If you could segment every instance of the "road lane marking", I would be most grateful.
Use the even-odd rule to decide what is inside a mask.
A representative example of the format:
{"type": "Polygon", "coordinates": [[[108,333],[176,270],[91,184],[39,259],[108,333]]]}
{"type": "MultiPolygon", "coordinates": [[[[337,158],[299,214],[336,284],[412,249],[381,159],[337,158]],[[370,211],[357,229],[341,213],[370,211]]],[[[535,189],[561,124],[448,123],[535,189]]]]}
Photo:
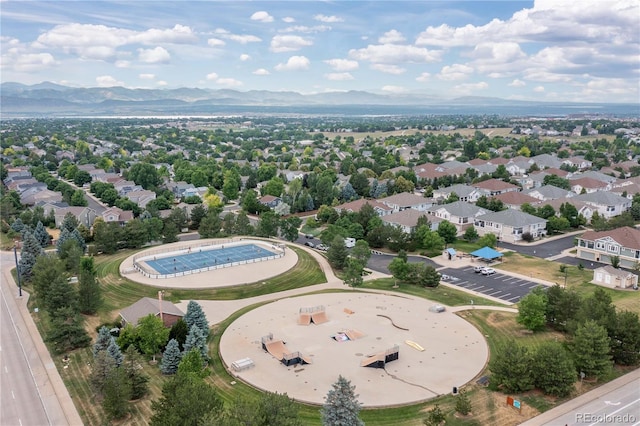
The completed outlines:
{"type": "Polygon", "coordinates": [[[512,301],[520,298],[520,296],[515,296],[509,299],[506,300],[511,302],[512,301]]]}
{"type": "Polygon", "coordinates": [[[502,297],[501,295],[501,299],[505,300],[504,299],[508,296],[512,294],[511,293],[508,293],[504,294],[502,297]]]}
{"type": "Polygon", "coordinates": [[[484,288],[484,286],[480,286],[475,288],[471,287],[469,289],[476,291],[482,288],[484,288]]]}
{"type": "Polygon", "coordinates": [[[503,281],[507,281],[515,279],[517,278],[514,277],[509,277],[503,281]]]}
{"type": "MultiPolygon", "coordinates": [[[[633,401],[626,405],[610,413],[607,413],[606,416],[612,416],[617,413],[640,401],[640,399],[635,399],[637,400],[633,401]]],[[[593,423],[587,426],[592,426],[597,424],[601,422],[599,421],[597,421],[593,423]]]]}
{"type": "Polygon", "coordinates": [[[495,296],[493,295],[503,292],[500,290],[496,291],[494,293],[490,293],[489,296],[495,296]]]}
{"type": "Polygon", "coordinates": [[[531,283],[527,281],[523,281],[523,284],[518,285],[521,287],[527,285],[531,285],[531,283]]]}

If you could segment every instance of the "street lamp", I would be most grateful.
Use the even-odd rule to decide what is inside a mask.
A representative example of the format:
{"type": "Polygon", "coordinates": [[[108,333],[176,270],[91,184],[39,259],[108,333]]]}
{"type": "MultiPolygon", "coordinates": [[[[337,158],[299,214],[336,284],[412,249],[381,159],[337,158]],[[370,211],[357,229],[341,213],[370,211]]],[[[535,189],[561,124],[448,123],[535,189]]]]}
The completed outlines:
{"type": "Polygon", "coordinates": [[[19,297],[22,297],[21,278],[20,268],[17,256],[17,247],[18,246],[14,245],[14,257],[16,266],[17,276],[18,285],[19,293],[19,297]]]}

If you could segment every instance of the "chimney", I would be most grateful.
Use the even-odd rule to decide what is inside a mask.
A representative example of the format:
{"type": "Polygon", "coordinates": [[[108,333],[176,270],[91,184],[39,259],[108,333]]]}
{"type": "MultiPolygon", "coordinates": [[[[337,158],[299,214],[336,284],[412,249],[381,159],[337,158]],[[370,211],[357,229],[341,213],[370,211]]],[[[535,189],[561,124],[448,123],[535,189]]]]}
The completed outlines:
{"type": "Polygon", "coordinates": [[[158,295],[159,309],[160,318],[163,322],[164,325],[162,306],[162,297],[163,291],[158,291],[158,295]]]}

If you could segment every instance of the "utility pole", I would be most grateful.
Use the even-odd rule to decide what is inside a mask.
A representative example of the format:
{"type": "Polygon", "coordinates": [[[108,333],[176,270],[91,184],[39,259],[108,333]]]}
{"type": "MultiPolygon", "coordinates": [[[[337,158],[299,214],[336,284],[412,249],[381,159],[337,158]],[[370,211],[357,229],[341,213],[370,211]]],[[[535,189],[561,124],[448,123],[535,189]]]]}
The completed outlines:
{"type": "Polygon", "coordinates": [[[17,247],[18,246],[14,245],[14,257],[16,266],[17,276],[18,285],[19,293],[19,297],[22,297],[21,278],[20,268],[17,256],[17,247]]]}

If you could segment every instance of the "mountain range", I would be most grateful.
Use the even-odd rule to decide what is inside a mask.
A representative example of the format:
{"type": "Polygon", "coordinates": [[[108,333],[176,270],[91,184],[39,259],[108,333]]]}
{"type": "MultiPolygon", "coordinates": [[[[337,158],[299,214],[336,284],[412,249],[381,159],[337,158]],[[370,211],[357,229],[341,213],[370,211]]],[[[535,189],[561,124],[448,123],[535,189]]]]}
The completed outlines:
{"type": "Polygon", "coordinates": [[[291,91],[273,91],[259,90],[241,91],[226,89],[219,90],[196,88],[158,89],[131,89],[123,87],[97,87],[85,88],[69,87],[49,82],[32,85],[10,82],[0,84],[0,112],[3,118],[37,116],[129,115],[231,114],[246,113],[318,114],[335,115],[400,114],[463,114],[560,115],[578,113],[592,113],[626,115],[638,114],[638,104],[551,103],[547,102],[510,100],[487,97],[464,97],[452,99],[443,99],[416,94],[384,95],[361,91],[331,92],[312,94],[302,94],[291,91]]]}

